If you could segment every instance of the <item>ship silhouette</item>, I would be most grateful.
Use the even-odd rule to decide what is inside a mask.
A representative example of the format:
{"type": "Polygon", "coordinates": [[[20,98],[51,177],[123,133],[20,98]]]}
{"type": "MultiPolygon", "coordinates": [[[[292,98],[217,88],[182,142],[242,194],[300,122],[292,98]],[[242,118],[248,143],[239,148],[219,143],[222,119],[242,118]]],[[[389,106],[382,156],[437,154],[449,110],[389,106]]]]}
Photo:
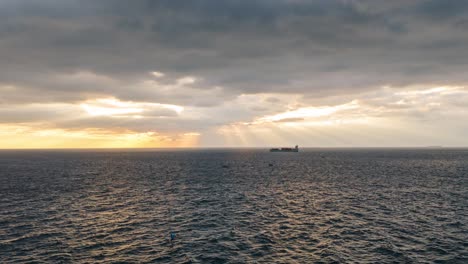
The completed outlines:
{"type": "Polygon", "coordinates": [[[285,147],[281,148],[272,148],[271,147],[270,152],[299,152],[299,148],[297,144],[294,148],[285,147]]]}

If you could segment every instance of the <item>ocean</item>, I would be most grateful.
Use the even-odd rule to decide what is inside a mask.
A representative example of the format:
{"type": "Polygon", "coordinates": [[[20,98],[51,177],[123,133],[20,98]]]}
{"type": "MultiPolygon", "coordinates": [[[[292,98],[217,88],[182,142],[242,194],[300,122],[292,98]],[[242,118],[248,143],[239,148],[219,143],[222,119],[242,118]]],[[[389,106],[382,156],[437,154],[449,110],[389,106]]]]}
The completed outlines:
{"type": "Polygon", "coordinates": [[[468,149],[303,149],[298,153],[271,153],[266,149],[130,150],[12,150],[0,151],[0,263],[9,263],[286,263],[468,263],[468,149]]]}

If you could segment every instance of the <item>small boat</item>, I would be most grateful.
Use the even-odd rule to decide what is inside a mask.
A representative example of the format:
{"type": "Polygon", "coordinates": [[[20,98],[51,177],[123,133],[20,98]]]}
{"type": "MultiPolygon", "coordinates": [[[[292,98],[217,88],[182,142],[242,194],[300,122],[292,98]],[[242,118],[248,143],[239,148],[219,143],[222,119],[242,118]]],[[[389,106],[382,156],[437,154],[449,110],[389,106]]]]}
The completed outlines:
{"type": "Polygon", "coordinates": [[[294,148],[290,148],[286,147],[282,148],[272,148],[271,147],[270,152],[299,152],[299,148],[297,144],[294,148]]]}

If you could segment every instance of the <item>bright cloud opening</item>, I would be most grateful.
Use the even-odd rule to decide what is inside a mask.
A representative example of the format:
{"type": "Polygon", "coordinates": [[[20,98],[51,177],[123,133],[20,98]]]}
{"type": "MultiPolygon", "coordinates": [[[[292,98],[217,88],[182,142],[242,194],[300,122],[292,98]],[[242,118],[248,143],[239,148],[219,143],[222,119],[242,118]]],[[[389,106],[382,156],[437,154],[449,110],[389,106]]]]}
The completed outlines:
{"type": "Polygon", "coordinates": [[[160,78],[165,76],[165,74],[161,72],[155,71],[154,71],[150,73],[152,74],[152,75],[157,78],[160,78]]]}
{"type": "Polygon", "coordinates": [[[333,114],[339,111],[357,109],[359,106],[356,100],[346,104],[334,106],[314,107],[305,107],[290,111],[269,116],[262,117],[255,120],[252,124],[260,124],[270,122],[294,121],[307,119],[312,118],[331,116],[333,114]]]}
{"type": "MultiPolygon", "coordinates": [[[[237,121],[218,127],[217,133],[222,136],[227,144],[235,146],[251,146],[279,144],[289,145],[304,144],[311,146],[384,146],[395,145],[397,141],[399,146],[424,146],[425,142],[432,142],[432,145],[446,145],[455,144],[460,138],[460,133],[466,125],[458,124],[463,128],[456,131],[449,129],[453,124],[442,126],[454,117],[468,116],[468,106],[465,102],[468,98],[468,91],[463,87],[448,86],[431,88],[396,88],[384,87],[379,91],[359,95],[346,103],[322,106],[307,106],[252,118],[252,121],[237,121]]],[[[299,99],[295,105],[305,104],[299,99]]]]}
{"type": "Polygon", "coordinates": [[[137,117],[141,117],[146,112],[154,111],[158,109],[169,110],[173,111],[179,115],[184,109],[182,106],[167,104],[152,103],[130,102],[121,101],[115,98],[105,98],[103,99],[96,99],[87,101],[79,105],[90,115],[94,116],[127,117],[125,116],[137,117]]]}

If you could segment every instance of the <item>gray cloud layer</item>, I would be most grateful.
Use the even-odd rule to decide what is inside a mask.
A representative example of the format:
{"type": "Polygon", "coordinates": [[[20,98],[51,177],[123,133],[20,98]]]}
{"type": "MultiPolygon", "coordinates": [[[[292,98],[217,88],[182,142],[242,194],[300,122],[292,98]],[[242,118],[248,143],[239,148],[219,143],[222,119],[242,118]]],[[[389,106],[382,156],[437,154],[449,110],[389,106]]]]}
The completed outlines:
{"type": "Polygon", "coordinates": [[[166,73],[174,79],[186,75],[193,75],[204,79],[196,85],[200,89],[210,89],[215,86],[223,86],[225,98],[241,93],[270,92],[295,92],[319,95],[349,92],[384,85],[402,85],[424,83],[466,83],[468,79],[465,73],[468,54],[465,50],[468,45],[468,2],[451,0],[409,1],[317,1],[287,0],[219,1],[211,0],[189,1],[141,1],[106,0],[102,1],[67,1],[49,0],[45,1],[8,0],[0,2],[0,82],[36,92],[26,98],[10,95],[12,100],[80,100],[91,94],[112,94],[124,99],[178,101],[171,97],[164,98],[158,91],[137,90],[134,85],[146,77],[147,73],[155,70],[166,73]],[[90,72],[103,77],[97,81],[68,78],[57,79],[57,75],[71,76],[77,72],[90,72]]]}

